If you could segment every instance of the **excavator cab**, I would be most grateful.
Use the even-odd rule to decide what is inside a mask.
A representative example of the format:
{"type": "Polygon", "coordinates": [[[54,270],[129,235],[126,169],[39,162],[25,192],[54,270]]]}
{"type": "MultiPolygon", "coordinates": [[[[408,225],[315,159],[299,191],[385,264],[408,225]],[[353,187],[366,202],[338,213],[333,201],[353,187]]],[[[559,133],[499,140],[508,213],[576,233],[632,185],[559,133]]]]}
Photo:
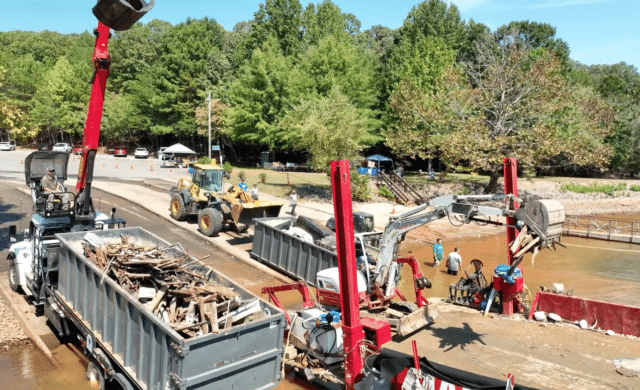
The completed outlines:
{"type": "Polygon", "coordinates": [[[36,151],[27,156],[25,160],[25,177],[26,183],[31,189],[31,193],[35,211],[46,218],[61,217],[70,217],[74,215],[75,194],[65,190],[64,183],[67,178],[67,165],[69,154],[65,152],[45,151],[36,151]],[[60,191],[54,195],[45,195],[42,187],[41,180],[47,175],[47,171],[52,168],[60,191]]]}
{"type": "Polygon", "coordinates": [[[93,13],[100,22],[114,30],[119,31],[127,30],[154,7],[154,0],[150,0],[147,2],[143,0],[99,0],[93,9],[93,13]]]}

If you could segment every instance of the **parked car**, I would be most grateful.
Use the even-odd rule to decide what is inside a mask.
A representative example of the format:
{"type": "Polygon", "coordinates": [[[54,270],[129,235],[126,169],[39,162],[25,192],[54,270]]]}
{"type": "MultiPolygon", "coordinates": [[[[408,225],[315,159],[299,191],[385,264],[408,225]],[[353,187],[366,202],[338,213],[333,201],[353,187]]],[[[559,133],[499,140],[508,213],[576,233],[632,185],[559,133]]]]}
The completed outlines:
{"type": "Polygon", "coordinates": [[[43,151],[49,151],[51,150],[51,146],[52,145],[43,143],[38,146],[38,150],[43,151]]]}
{"type": "Polygon", "coordinates": [[[108,148],[107,150],[107,154],[109,154],[113,155],[115,152],[115,148],[108,148]]]}
{"type": "Polygon", "coordinates": [[[57,151],[69,153],[71,152],[72,148],[68,143],[56,143],[53,147],[52,151],[57,151]]]}
{"type": "Polygon", "coordinates": [[[73,149],[72,150],[72,154],[77,155],[81,155],[82,153],[82,145],[75,145],[73,149]]]}
{"type": "Polygon", "coordinates": [[[135,150],[134,157],[137,158],[147,158],[149,157],[149,153],[146,148],[138,148],[135,150]]]}
{"type": "Polygon", "coordinates": [[[0,142],[0,151],[10,151],[15,150],[15,141],[10,141],[5,142],[0,142]]]}
{"type": "Polygon", "coordinates": [[[114,156],[119,157],[126,157],[127,155],[127,151],[125,147],[116,147],[114,150],[114,156]]]}

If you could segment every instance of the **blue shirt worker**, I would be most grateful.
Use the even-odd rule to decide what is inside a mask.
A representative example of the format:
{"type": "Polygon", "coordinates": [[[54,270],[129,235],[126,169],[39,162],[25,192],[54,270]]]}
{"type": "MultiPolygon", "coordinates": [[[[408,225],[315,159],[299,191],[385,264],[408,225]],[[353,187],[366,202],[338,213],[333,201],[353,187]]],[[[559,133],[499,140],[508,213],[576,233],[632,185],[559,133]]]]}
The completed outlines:
{"type": "Polygon", "coordinates": [[[243,191],[247,191],[248,187],[243,178],[240,183],[238,185],[243,191]]]}
{"type": "Polygon", "coordinates": [[[443,249],[442,242],[440,238],[438,238],[433,246],[433,267],[435,268],[439,267],[440,264],[443,259],[443,249]]]}

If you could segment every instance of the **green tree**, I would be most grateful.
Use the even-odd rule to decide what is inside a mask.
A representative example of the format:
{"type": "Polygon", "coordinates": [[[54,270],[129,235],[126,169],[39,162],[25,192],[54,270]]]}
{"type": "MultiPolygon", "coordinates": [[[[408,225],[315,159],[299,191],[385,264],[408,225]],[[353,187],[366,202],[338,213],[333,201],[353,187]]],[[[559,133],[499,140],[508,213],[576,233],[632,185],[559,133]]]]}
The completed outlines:
{"type": "Polygon", "coordinates": [[[479,50],[484,54],[477,63],[469,64],[464,73],[451,68],[441,80],[443,88],[436,88],[436,93],[426,93],[410,83],[404,83],[392,99],[391,105],[398,119],[398,125],[386,133],[387,142],[392,149],[402,155],[410,155],[410,144],[418,157],[427,158],[437,154],[448,167],[456,170],[469,171],[484,170],[492,173],[486,192],[495,192],[504,157],[516,157],[523,168],[540,168],[546,165],[583,166],[601,166],[607,162],[611,152],[603,140],[611,134],[612,110],[589,89],[573,87],[561,75],[561,64],[553,54],[529,56],[530,52],[514,45],[502,45],[499,50],[479,50]]]}
{"type": "Polygon", "coordinates": [[[141,113],[152,115],[153,121],[149,130],[156,134],[164,134],[172,132],[178,135],[192,135],[195,131],[195,110],[201,104],[206,92],[218,84],[224,76],[220,75],[218,65],[224,70],[224,58],[219,58],[222,47],[224,30],[215,20],[206,18],[199,20],[189,19],[163,33],[160,45],[160,58],[137,78],[137,85],[131,87],[137,95],[141,113]],[[142,100],[151,93],[150,100],[142,100]]]}
{"type": "Polygon", "coordinates": [[[374,105],[376,98],[374,64],[373,58],[368,53],[361,50],[349,40],[341,39],[333,34],[322,39],[317,46],[313,46],[308,50],[300,61],[298,69],[300,73],[298,88],[302,90],[306,89],[313,94],[318,94],[326,97],[337,85],[344,95],[358,108],[368,108],[374,105]]]}
{"type": "MultiPolygon", "coordinates": [[[[22,124],[23,118],[23,112],[18,108],[13,105],[4,97],[0,96],[0,128],[7,130],[13,138],[19,138],[23,139],[27,136],[26,129],[22,124]]],[[[0,65],[0,89],[2,89],[4,85],[3,81],[6,70],[0,65]]]]}
{"type": "Polygon", "coordinates": [[[500,27],[496,32],[496,37],[499,44],[516,44],[526,51],[530,49],[544,49],[555,54],[564,71],[569,71],[571,67],[569,56],[569,46],[564,40],[555,37],[556,32],[556,28],[546,23],[541,23],[526,21],[515,21],[500,27]]]}
{"type": "Polygon", "coordinates": [[[325,0],[316,7],[313,3],[309,3],[302,16],[302,24],[305,42],[311,45],[316,45],[324,38],[331,35],[339,36],[344,35],[358,34],[360,27],[360,22],[351,14],[345,14],[341,12],[340,8],[329,0],[325,0]]]}
{"type": "Polygon", "coordinates": [[[293,101],[291,83],[292,66],[290,61],[282,55],[275,39],[271,37],[261,48],[254,51],[250,59],[239,71],[237,78],[229,85],[228,96],[230,102],[229,109],[225,111],[225,117],[229,127],[227,131],[232,140],[261,144],[274,149],[279,148],[282,144],[282,139],[278,130],[278,124],[293,101]]]}
{"type": "Polygon", "coordinates": [[[288,56],[300,53],[302,46],[302,6],[298,0],[266,0],[264,4],[259,4],[259,9],[254,15],[254,23],[252,24],[250,40],[248,44],[249,54],[251,50],[260,47],[268,40],[270,36],[275,38],[283,55],[288,56]]]}
{"type": "Polygon", "coordinates": [[[426,0],[413,7],[405,19],[403,25],[399,30],[400,41],[408,41],[412,45],[427,37],[437,37],[443,40],[447,46],[457,51],[463,43],[465,28],[464,21],[461,20],[458,8],[453,4],[449,4],[445,1],[441,0],[426,0]]]}
{"type": "Polygon", "coordinates": [[[62,135],[56,139],[65,139],[64,133],[73,134],[81,134],[86,117],[86,110],[88,98],[90,91],[85,82],[77,77],[76,73],[70,62],[64,57],[60,57],[53,68],[44,77],[33,99],[33,108],[31,112],[31,119],[33,126],[47,132],[49,137],[55,140],[55,132],[62,135]]]}
{"type": "Polygon", "coordinates": [[[589,80],[603,98],[614,107],[616,112],[615,133],[608,141],[614,149],[614,155],[611,162],[613,168],[624,175],[635,174],[640,170],[640,75],[636,67],[623,63],[608,65],[593,65],[588,68],[589,80]]]}
{"type": "Polygon", "coordinates": [[[335,87],[327,96],[318,96],[312,99],[303,101],[288,112],[281,122],[281,126],[286,132],[285,138],[288,144],[295,149],[308,151],[311,155],[312,165],[319,170],[324,170],[328,169],[330,161],[347,159],[351,160],[358,159],[362,149],[373,144],[377,139],[370,135],[370,121],[368,117],[369,110],[359,109],[349,102],[348,98],[340,92],[339,88],[335,87]]]}

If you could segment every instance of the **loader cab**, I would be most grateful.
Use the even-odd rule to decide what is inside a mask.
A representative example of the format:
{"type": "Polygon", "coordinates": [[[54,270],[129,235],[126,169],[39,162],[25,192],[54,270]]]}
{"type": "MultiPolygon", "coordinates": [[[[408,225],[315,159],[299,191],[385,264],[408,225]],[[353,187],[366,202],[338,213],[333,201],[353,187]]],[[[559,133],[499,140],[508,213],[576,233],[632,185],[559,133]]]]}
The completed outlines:
{"type": "Polygon", "coordinates": [[[223,176],[224,170],[216,166],[200,164],[193,164],[192,184],[205,191],[214,192],[221,192],[223,187],[223,176]]]}
{"type": "Polygon", "coordinates": [[[67,191],[64,184],[67,178],[67,166],[69,154],[65,152],[43,151],[36,151],[27,156],[25,160],[25,179],[26,183],[31,189],[31,193],[35,212],[46,218],[73,218],[74,214],[75,200],[75,195],[72,191],[67,191]],[[53,196],[48,196],[43,193],[43,189],[41,181],[47,174],[48,169],[54,168],[54,176],[62,192],[53,196]]]}

